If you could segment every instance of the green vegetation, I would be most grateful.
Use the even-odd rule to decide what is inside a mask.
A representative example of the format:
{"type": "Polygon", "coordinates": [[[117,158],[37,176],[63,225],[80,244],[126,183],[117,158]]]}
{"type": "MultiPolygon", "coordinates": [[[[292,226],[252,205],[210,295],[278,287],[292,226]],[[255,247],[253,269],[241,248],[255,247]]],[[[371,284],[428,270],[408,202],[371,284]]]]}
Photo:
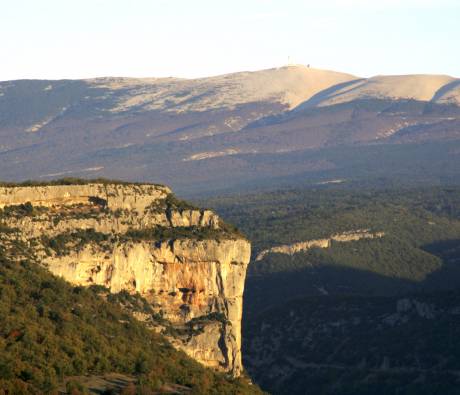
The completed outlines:
{"type": "Polygon", "coordinates": [[[204,240],[221,240],[238,238],[243,236],[231,230],[227,231],[226,229],[215,229],[208,227],[191,226],[189,227],[173,227],[157,226],[151,228],[134,230],[130,230],[120,236],[120,241],[163,241],[181,239],[192,239],[201,241],[204,240]]]}
{"type": "Polygon", "coordinates": [[[262,261],[249,266],[249,275],[259,275],[296,270],[309,267],[313,264],[326,263],[340,265],[360,270],[367,270],[384,276],[419,281],[424,279],[429,273],[440,268],[442,261],[432,249],[428,252],[428,246],[446,240],[460,239],[460,188],[432,188],[412,190],[366,190],[358,192],[342,189],[291,190],[272,193],[210,199],[204,203],[213,207],[228,221],[238,225],[253,243],[254,254],[273,246],[329,237],[334,234],[366,228],[371,232],[385,232],[384,238],[333,244],[332,248],[299,253],[292,257],[279,254],[270,254],[262,261]]]}
{"type": "Polygon", "coordinates": [[[81,229],[65,232],[51,237],[47,236],[42,236],[39,240],[50,256],[52,250],[58,256],[63,256],[68,255],[72,252],[76,252],[80,251],[89,244],[93,244],[105,251],[111,251],[115,243],[138,242],[145,241],[160,242],[181,239],[189,239],[201,241],[206,240],[224,240],[233,239],[241,237],[238,233],[205,227],[171,227],[158,226],[150,228],[134,230],[136,229],[128,230],[125,234],[111,235],[94,231],[94,229],[81,229]]]}
{"type": "MultiPolygon", "coordinates": [[[[55,210],[57,211],[50,212],[48,218],[51,218],[54,224],[56,225],[62,220],[76,219],[79,220],[92,219],[96,219],[101,217],[110,215],[110,211],[105,207],[99,206],[98,207],[79,204],[55,210]]],[[[114,211],[115,217],[117,215],[114,211]]]]}
{"type": "Polygon", "coordinates": [[[205,322],[214,321],[218,321],[226,324],[227,320],[223,313],[214,312],[204,316],[196,317],[189,321],[189,324],[193,325],[205,322]]]}
{"type": "Polygon", "coordinates": [[[28,202],[26,203],[15,206],[6,206],[2,211],[2,215],[9,216],[13,215],[16,216],[31,216],[34,210],[32,203],[28,202]]]}
{"type": "Polygon", "coordinates": [[[169,215],[173,211],[177,211],[181,212],[185,210],[200,210],[198,207],[191,204],[184,200],[177,198],[173,193],[169,193],[164,199],[159,199],[153,202],[152,202],[150,206],[146,207],[145,211],[152,213],[161,213],[165,212],[169,215]]]}
{"type": "Polygon", "coordinates": [[[6,206],[2,209],[0,209],[0,219],[5,218],[13,217],[17,218],[28,217],[32,217],[43,214],[49,210],[45,207],[39,206],[34,207],[30,202],[27,202],[22,204],[6,206]]]}
{"type": "Polygon", "coordinates": [[[290,190],[209,199],[203,203],[215,209],[226,220],[236,224],[247,234],[253,245],[253,259],[261,251],[274,246],[327,237],[337,233],[367,228],[371,232],[385,232],[384,237],[343,243],[333,242],[331,248],[323,249],[317,248],[291,255],[269,253],[261,260],[249,265],[244,301],[247,320],[258,311],[283,303],[290,299],[310,295],[329,294],[392,295],[422,290],[453,289],[460,286],[460,267],[458,263],[458,252],[460,248],[460,188],[368,189],[355,191],[347,188],[325,188],[290,190]]]}
{"type": "MultiPolygon", "coordinates": [[[[173,211],[177,211],[181,213],[185,210],[196,210],[203,214],[204,210],[199,208],[197,205],[192,204],[187,201],[177,198],[173,193],[169,193],[165,199],[161,199],[154,202],[146,208],[146,212],[155,213],[161,213],[166,212],[167,216],[170,217],[173,211]]],[[[222,231],[226,233],[239,235],[240,237],[244,237],[235,226],[220,220],[219,227],[222,231]]]]}
{"type": "Polygon", "coordinates": [[[177,198],[173,193],[169,193],[171,194],[168,194],[165,200],[165,205],[166,203],[167,210],[176,210],[180,211],[187,210],[199,210],[199,208],[195,206],[184,200],[177,198]]]}
{"type": "Polygon", "coordinates": [[[77,252],[82,250],[88,243],[94,243],[108,251],[113,248],[113,241],[115,240],[113,237],[103,233],[94,231],[93,229],[77,229],[79,230],[62,233],[52,237],[42,236],[40,240],[43,246],[47,249],[51,249],[59,256],[67,255],[71,252],[77,252]]]}
{"type": "Polygon", "coordinates": [[[407,248],[407,245],[396,237],[389,236],[385,238],[373,239],[366,239],[344,243],[333,242],[331,247],[327,249],[313,248],[305,252],[299,253],[292,256],[281,254],[269,254],[261,261],[253,264],[251,271],[251,276],[262,276],[282,272],[295,272],[313,266],[345,266],[350,269],[367,270],[382,276],[404,279],[411,281],[423,281],[429,273],[441,268],[442,264],[441,259],[418,248],[407,248]]]}
{"type": "Polygon", "coordinates": [[[253,243],[254,257],[261,251],[274,246],[327,237],[339,233],[361,229],[386,233],[382,238],[345,242],[333,242],[329,249],[316,248],[292,255],[273,253],[250,265],[245,290],[243,328],[245,366],[258,384],[277,394],[304,394],[307,387],[312,393],[333,395],[372,394],[459,394],[457,372],[460,367],[460,351],[454,340],[459,336],[458,316],[460,302],[460,187],[442,188],[351,189],[325,186],[313,189],[289,190],[209,199],[203,203],[214,208],[226,220],[238,225],[253,243]]]}
{"type": "MultiPolygon", "coordinates": [[[[133,229],[129,230],[123,234],[107,234],[95,231],[94,229],[80,229],[65,232],[52,236],[41,236],[39,241],[50,256],[52,250],[58,256],[64,256],[74,252],[80,252],[87,244],[92,244],[105,251],[111,251],[115,243],[119,243],[149,241],[161,242],[170,240],[185,239],[189,239],[201,241],[206,240],[224,240],[240,238],[244,237],[237,229],[222,222],[221,225],[222,228],[216,229],[208,227],[193,226],[187,227],[175,227],[159,226],[143,229],[133,229]]],[[[51,216],[55,225],[67,215],[62,214],[58,216],[51,216]]]]}
{"type": "Polygon", "coordinates": [[[107,300],[113,303],[121,306],[128,311],[133,312],[139,312],[152,315],[155,315],[154,311],[150,303],[138,293],[132,294],[124,290],[118,293],[114,294],[110,293],[109,289],[99,285],[94,285],[90,287],[99,294],[104,294],[107,298],[107,300]]]}
{"type": "Polygon", "coordinates": [[[116,301],[106,301],[98,295],[103,289],[96,287],[87,288],[71,286],[63,280],[55,277],[33,260],[33,254],[22,243],[7,244],[11,235],[1,233],[0,253],[0,393],[15,394],[55,394],[57,386],[68,376],[97,375],[109,372],[116,372],[137,376],[136,394],[153,394],[169,382],[189,387],[191,394],[244,394],[259,393],[256,387],[247,385],[241,380],[233,380],[204,368],[180,352],[176,351],[160,336],[153,333],[122,310],[116,301]],[[31,259],[18,259],[29,255],[31,259]]]}
{"type": "Polygon", "coordinates": [[[219,322],[222,326],[228,323],[228,321],[223,313],[214,312],[203,316],[195,317],[186,323],[182,328],[175,326],[170,325],[166,329],[166,333],[172,336],[177,337],[186,336],[190,337],[204,332],[204,328],[207,324],[219,322]]]}

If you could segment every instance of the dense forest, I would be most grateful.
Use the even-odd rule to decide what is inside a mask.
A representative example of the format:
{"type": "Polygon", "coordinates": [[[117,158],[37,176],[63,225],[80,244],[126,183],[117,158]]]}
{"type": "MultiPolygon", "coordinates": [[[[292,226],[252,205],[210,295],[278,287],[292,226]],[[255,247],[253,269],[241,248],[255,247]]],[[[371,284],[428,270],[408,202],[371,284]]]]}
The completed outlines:
{"type": "Polygon", "coordinates": [[[233,223],[253,242],[253,256],[246,283],[243,326],[245,365],[257,382],[265,389],[276,393],[303,394],[306,387],[316,394],[405,394],[458,393],[457,371],[460,361],[460,352],[454,345],[460,326],[458,295],[460,288],[460,187],[400,188],[351,188],[345,185],[325,185],[311,189],[294,189],[210,198],[200,203],[215,209],[224,219],[233,223]],[[256,260],[260,252],[272,248],[364,229],[370,232],[381,232],[382,237],[341,242],[333,240],[327,248],[312,248],[294,253],[269,253],[256,260]]]}
{"type": "MultiPolygon", "coordinates": [[[[253,261],[249,268],[248,294],[252,293],[251,284],[257,284],[254,288],[261,289],[262,284],[268,284],[266,297],[270,298],[274,287],[286,285],[286,292],[299,296],[306,294],[318,294],[317,287],[324,287],[328,293],[353,293],[390,294],[421,288],[435,289],[460,285],[460,273],[458,269],[458,252],[460,248],[460,188],[446,188],[392,189],[357,190],[346,188],[326,188],[280,191],[247,195],[238,195],[209,199],[201,203],[216,209],[224,219],[238,226],[253,243],[253,259],[262,251],[271,247],[324,238],[336,234],[365,229],[371,232],[381,232],[385,235],[380,238],[357,240],[344,243],[332,242],[329,249],[314,248],[291,255],[276,253],[266,254],[262,260],[253,261]],[[301,282],[304,289],[297,292],[296,282],[301,282]]],[[[254,302],[249,295],[247,304],[254,302]]]]}

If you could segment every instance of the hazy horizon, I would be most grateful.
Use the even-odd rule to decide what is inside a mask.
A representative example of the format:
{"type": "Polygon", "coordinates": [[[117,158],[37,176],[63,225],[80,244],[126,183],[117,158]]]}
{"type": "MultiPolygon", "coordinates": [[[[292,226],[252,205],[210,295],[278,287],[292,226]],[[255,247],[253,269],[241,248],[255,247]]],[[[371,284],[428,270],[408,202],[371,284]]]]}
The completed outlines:
{"type": "Polygon", "coordinates": [[[51,81],[68,80],[88,80],[109,78],[138,79],[143,79],[147,80],[152,79],[168,79],[166,78],[189,80],[217,77],[227,75],[241,73],[248,73],[266,70],[277,69],[285,67],[303,67],[320,70],[350,74],[355,76],[358,78],[367,78],[383,76],[394,76],[427,75],[444,75],[455,78],[460,78],[458,75],[451,75],[444,73],[435,74],[431,73],[430,74],[424,73],[408,73],[404,74],[400,73],[390,74],[383,74],[381,73],[373,75],[366,75],[366,76],[349,73],[345,70],[330,69],[313,67],[302,64],[284,64],[286,65],[275,66],[262,69],[244,70],[236,70],[218,74],[213,74],[204,76],[188,77],[174,75],[168,76],[158,76],[154,75],[150,76],[143,76],[139,77],[137,76],[115,75],[98,75],[90,77],[74,78],[22,78],[6,80],[0,80],[0,82],[5,82],[19,80],[47,80],[51,81]]]}

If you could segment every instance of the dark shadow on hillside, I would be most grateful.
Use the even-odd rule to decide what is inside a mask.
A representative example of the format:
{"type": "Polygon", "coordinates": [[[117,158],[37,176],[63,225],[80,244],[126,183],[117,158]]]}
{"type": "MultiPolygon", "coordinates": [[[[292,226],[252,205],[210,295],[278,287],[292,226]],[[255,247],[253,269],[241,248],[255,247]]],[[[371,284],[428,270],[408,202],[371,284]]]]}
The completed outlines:
{"type": "Polygon", "coordinates": [[[293,111],[299,111],[304,109],[313,107],[325,100],[331,99],[338,96],[351,92],[359,88],[363,84],[358,84],[358,83],[367,81],[363,78],[360,78],[335,85],[331,87],[321,91],[313,96],[309,99],[302,103],[297,106],[293,111]],[[341,90],[348,87],[351,88],[343,91],[341,90]]]}
{"type": "Polygon", "coordinates": [[[302,269],[255,276],[247,276],[244,300],[244,315],[249,319],[264,310],[284,303],[289,300],[301,297],[309,296],[348,295],[375,296],[388,296],[403,295],[416,292],[433,292],[460,289],[460,238],[450,240],[443,240],[423,246],[423,250],[440,258],[443,263],[440,269],[428,274],[426,278],[420,282],[411,281],[406,279],[389,277],[364,270],[335,265],[310,266],[302,269]]]}
{"type": "Polygon", "coordinates": [[[452,239],[450,240],[443,240],[423,246],[422,249],[442,259],[443,263],[441,269],[430,274],[422,284],[425,288],[431,290],[460,288],[460,239],[452,239]]]}
{"type": "Polygon", "coordinates": [[[460,239],[451,239],[447,240],[443,240],[432,243],[422,246],[422,249],[426,251],[443,259],[446,263],[450,263],[454,260],[460,261],[460,239]]]}
{"type": "Polygon", "coordinates": [[[269,308],[282,304],[288,300],[305,296],[336,295],[341,294],[379,296],[390,296],[413,292],[418,288],[418,284],[405,279],[391,278],[367,271],[335,265],[326,265],[315,267],[309,267],[305,269],[287,272],[281,272],[260,276],[249,276],[246,281],[244,298],[244,314],[249,318],[269,308]]]}
{"type": "Polygon", "coordinates": [[[460,79],[457,79],[443,86],[436,92],[431,100],[432,101],[436,101],[438,100],[449,91],[456,88],[456,87],[460,85],[460,79]]]}

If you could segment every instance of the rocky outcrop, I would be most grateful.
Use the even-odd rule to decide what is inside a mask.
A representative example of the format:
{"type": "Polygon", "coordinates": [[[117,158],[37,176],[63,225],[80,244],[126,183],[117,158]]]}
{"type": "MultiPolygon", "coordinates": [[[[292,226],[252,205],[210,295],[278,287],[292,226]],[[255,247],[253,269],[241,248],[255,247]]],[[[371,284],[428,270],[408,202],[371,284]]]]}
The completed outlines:
{"type": "Polygon", "coordinates": [[[174,345],[205,365],[239,376],[242,370],[241,355],[241,333],[242,301],[246,271],[250,256],[250,243],[241,236],[227,230],[217,215],[208,210],[199,210],[173,198],[169,189],[163,186],[143,185],[90,184],[85,185],[0,188],[0,207],[4,207],[2,221],[9,226],[19,229],[21,238],[35,245],[37,254],[50,271],[77,285],[101,285],[116,293],[123,291],[138,293],[147,300],[157,317],[161,317],[162,327],[156,329],[165,333],[174,345]]]}
{"type": "Polygon", "coordinates": [[[176,227],[207,227],[215,229],[219,227],[219,217],[210,210],[202,210],[195,208],[182,208],[168,202],[168,197],[172,195],[170,189],[164,186],[147,184],[87,184],[85,185],[69,185],[18,187],[12,188],[0,187],[0,207],[20,205],[29,202],[33,207],[38,207],[42,210],[32,216],[12,216],[8,220],[11,227],[19,228],[24,235],[30,238],[38,237],[44,234],[52,236],[77,229],[92,229],[97,232],[108,233],[123,233],[131,229],[143,229],[155,226],[176,227]]]}
{"type": "Polygon", "coordinates": [[[316,239],[285,245],[276,246],[262,251],[257,255],[255,260],[258,261],[262,260],[265,256],[271,253],[278,253],[290,255],[293,255],[297,253],[307,251],[313,248],[329,248],[333,242],[346,242],[355,241],[363,239],[367,239],[380,238],[384,236],[384,232],[377,232],[373,233],[368,229],[358,229],[360,230],[349,231],[332,235],[328,238],[316,239]]]}
{"type": "Polygon", "coordinates": [[[216,313],[222,313],[226,322],[211,322],[199,336],[174,342],[190,355],[209,366],[225,370],[230,369],[237,375],[242,370],[240,349],[241,339],[242,299],[247,265],[250,257],[250,244],[244,240],[197,240],[184,239],[153,243],[145,242],[118,244],[109,253],[90,243],[83,250],[62,257],[58,256],[47,257],[44,261],[52,272],[77,285],[102,285],[116,293],[124,290],[140,293],[151,303],[157,313],[161,313],[163,318],[174,324],[182,325],[194,319],[216,313]]]}
{"type": "Polygon", "coordinates": [[[104,205],[111,210],[123,209],[134,210],[141,212],[153,202],[166,198],[171,192],[169,188],[160,185],[144,184],[115,184],[90,183],[81,185],[26,186],[14,187],[0,187],[0,208],[10,205],[17,205],[29,202],[35,206],[53,207],[54,206],[66,206],[78,204],[99,204],[104,205]]]}

